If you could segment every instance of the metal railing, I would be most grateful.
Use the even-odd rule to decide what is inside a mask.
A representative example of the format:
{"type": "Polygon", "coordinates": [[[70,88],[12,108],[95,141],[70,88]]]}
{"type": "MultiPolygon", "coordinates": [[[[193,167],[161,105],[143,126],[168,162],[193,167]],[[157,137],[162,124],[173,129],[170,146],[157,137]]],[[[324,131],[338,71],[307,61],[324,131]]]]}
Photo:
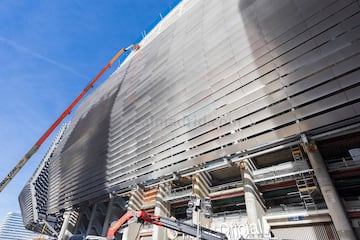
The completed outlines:
{"type": "Polygon", "coordinates": [[[213,192],[217,192],[219,191],[233,189],[241,187],[243,187],[243,182],[241,181],[235,181],[237,182],[232,182],[219,185],[213,186],[212,185],[209,189],[211,194],[213,192]]]}
{"type": "Polygon", "coordinates": [[[301,161],[296,161],[288,162],[273,166],[257,170],[253,172],[253,174],[255,182],[260,182],[277,179],[289,177],[291,177],[295,175],[298,175],[313,171],[308,164],[306,160],[299,160],[301,161]]]}
{"type": "Polygon", "coordinates": [[[179,198],[186,197],[192,194],[192,185],[186,185],[186,186],[175,188],[174,188],[167,190],[167,195],[166,200],[173,200],[179,198]]]}
{"type": "Polygon", "coordinates": [[[174,0],[173,2],[169,4],[167,8],[160,12],[159,14],[156,18],[149,26],[144,29],[136,40],[135,42],[139,42],[146,37],[148,33],[149,33],[157,26],[159,22],[171,12],[182,0],[174,0]]]}
{"type": "Polygon", "coordinates": [[[226,211],[215,213],[212,214],[212,218],[216,221],[216,218],[223,218],[223,219],[235,217],[235,218],[239,218],[239,216],[246,216],[246,209],[237,209],[239,210],[226,211]]]}
{"type": "Polygon", "coordinates": [[[358,160],[353,160],[353,158],[351,157],[344,157],[342,158],[327,160],[327,166],[329,170],[337,170],[343,168],[353,167],[356,166],[360,166],[360,161],[358,160]]]}

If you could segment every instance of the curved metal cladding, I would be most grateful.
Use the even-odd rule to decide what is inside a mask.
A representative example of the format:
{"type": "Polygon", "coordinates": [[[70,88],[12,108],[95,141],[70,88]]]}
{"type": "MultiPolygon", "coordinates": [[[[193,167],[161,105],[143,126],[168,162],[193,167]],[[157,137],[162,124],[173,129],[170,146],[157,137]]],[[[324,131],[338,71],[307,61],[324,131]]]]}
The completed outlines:
{"type": "Polygon", "coordinates": [[[109,118],[114,99],[119,88],[122,71],[119,71],[111,76],[107,81],[98,88],[86,99],[82,102],[77,110],[75,115],[69,126],[68,130],[54,155],[50,165],[49,174],[49,198],[48,205],[50,213],[55,213],[61,208],[69,207],[82,201],[78,195],[85,195],[90,197],[89,193],[97,193],[97,195],[102,195],[107,192],[105,184],[106,180],[106,165],[107,143],[109,128],[109,118]]]}
{"type": "Polygon", "coordinates": [[[67,127],[65,123],[60,129],[49,148],[46,154],[30,179],[19,194],[19,202],[23,220],[25,228],[37,232],[43,232],[46,234],[51,235],[55,234],[55,232],[60,230],[62,223],[62,214],[50,215],[47,212],[48,191],[49,171],[49,166],[54,152],[62,138],[67,127]],[[47,223],[47,227],[43,229],[45,220],[47,223]]]}
{"type": "Polygon", "coordinates": [[[21,211],[21,213],[25,228],[29,229],[28,228],[28,226],[32,226],[31,225],[34,221],[35,217],[34,216],[33,201],[32,193],[31,195],[30,183],[28,182],[24,187],[20,193],[19,196],[19,203],[21,211]]]}
{"type": "Polygon", "coordinates": [[[359,121],[360,16],[358,1],[298,1],[290,0],[264,1],[253,0],[237,1],[198,1],[183,1],[144,38],[141,49],[130,56],[117,72],[96,91],[79,107],[62,150],[58,152],[56,164],[52,167],[51,206],[55,210],[115,191],[126,191],[136,184],[150,183],[155,179],[183,171],[225,157],[229,158],[268,143],[290,138],[305,132],[323,129],[327,131],[359,121]]]}

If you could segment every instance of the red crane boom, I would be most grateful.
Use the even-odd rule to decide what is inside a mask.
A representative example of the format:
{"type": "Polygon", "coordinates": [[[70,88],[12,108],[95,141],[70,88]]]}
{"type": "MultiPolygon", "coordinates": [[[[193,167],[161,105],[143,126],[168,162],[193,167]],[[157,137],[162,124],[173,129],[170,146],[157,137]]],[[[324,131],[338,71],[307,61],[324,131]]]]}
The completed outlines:
{"type": "Polygon", "coordinates": [[[70,114],[72,110],[94,85],[98,80],[112,65],[123,53],[129,50],[137,50],[141,47],[137,44],[133,45],[128,46],[130,47],[120,49],[116,54],[84,89],[76,98],[66,109],[50,127],[39,139],[35,144],[24,156],[12,170],[8,174],[0,183],[0,193],[4,189],[15,176],[27,162],[37,151],[44,142],[58,126],[65,118],[66,116],[70,114]]]}

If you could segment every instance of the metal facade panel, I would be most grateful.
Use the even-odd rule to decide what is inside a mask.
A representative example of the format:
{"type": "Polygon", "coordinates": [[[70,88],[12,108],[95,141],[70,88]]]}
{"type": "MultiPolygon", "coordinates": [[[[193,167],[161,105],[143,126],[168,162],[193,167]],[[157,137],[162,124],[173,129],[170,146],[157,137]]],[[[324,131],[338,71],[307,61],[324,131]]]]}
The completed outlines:
{"type": "Polygon", "coordinates": [[[142,42],[142,48],[130,56],[111,77],[80,106],[75,115],[64,143],[57,152],[51,167],[52,185],[50,203],[54,211],[72,204],[77,204],[95,197],[100,197],[111,191],[129,191],[132,185],[151,182],[155,179],[221,158],[274,141],[286,138],[347,119],[358,116],[358,76],[360,45],[360,13],[358,5],[352,1],[317,1],[279,0],[275,3],[268,1],[197,1],[181,1],[181,11],[177,7],[170,17],[166,17],[142,42]],[[86,117],[99,112],[104,122],[91,128],[85,127],[77,130],[86,117]],[[106,113],[96,108],[111,98],[112,104],[106,113]],[[94,131],[99,133],[99,137],[92,138],[88,135],[94,131]],[[93,149],[97,153],[86,155],[93,149]]]}
{"type": "Polygon", "coordinates": [[[329,223],[327,224],[319,224],[311,226],[297,226],[299,227],[294,226],[287,228],[276,228],[272,229],[273,234],[274,232],[275,237],[282,239],[307,240],[328,240],[332,239],[336,240],[339,239],[339,238],[333,225],[333,224],[329,223]]]}

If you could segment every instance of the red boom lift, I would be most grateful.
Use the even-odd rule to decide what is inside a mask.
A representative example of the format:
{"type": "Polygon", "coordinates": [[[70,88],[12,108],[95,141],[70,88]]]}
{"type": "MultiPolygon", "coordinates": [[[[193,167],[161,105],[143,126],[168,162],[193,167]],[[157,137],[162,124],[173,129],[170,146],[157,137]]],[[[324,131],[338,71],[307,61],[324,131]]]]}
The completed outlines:
{"type": "Polygon", "coordinates": [[[126,227],[129,223],[130,220],[134,220],[136,222],[142,223],[146,222],[182,233],[188,235],[204,240],[228,240],[225,234],[204,227],[182,222],[175,219],[159,216],[140,211],[131,210],[127,212],[110,227],[106,237],[102,237],[89,235],[87,236],[80,234],[71,236],[69,240],[111,240],[115,239],[115,234],[122,228],[126,227]]]}
{"type": "MultiPolygon", "coordinates": [[[[181,222],[175,219],[168,218],[147,213],[143,211],[129,211],[123,215],[120,219],[109,228],[106,239],[114,239],[114,236],[117,231],[132,218],[135,218],[137,222],[147,222],[152,224],[170,229],[182,233],[195,237],[197,237],[198,229],[198,225],[181,222]]],[[[225,234],[200,226],[199,227],[199,239],[210,240],[228,240],[225,234]]]]}

